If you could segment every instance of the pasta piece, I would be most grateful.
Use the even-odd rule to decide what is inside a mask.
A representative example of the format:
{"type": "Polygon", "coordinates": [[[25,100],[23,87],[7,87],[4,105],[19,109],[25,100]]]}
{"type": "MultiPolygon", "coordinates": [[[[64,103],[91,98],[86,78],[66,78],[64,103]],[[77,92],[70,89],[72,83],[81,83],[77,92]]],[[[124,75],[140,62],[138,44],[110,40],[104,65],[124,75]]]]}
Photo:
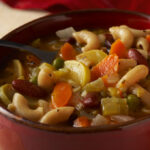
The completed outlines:
{"type": "Polygon", "coordinates": [[[124,44],[126,47],[126,48],[130,48],[132,46],[134,38],[132,33],[128,28],[124,28],[117,26],[115,27],[113,27],[109,28],[109,30],[115,40],[120,39],[121,39],[121,40],[124,44]]]}
{"type": "Polygon", "coordinates": [[[67,121],[72,113],[73,113],[74,109],[74,107],[60,107],[56,109],[54,109],[48,112],[41,118],[40,122],[46,124],[52,125],[67,121]]]}
{"type": "Polygon", "coordinates": [[[124,92],[131,86],[138,82],[142,79],[143,79],[147,76],[149,71],[148,67],[147,67],[144,65],[138,65],[136,66],[125,74],[120,80],[117,84],[116,87],[120,89],[120,90],[124,92]]]}
{"type": "Polygon", "coordinates": [[[121,73],[127,71],[132,68],[136,66],[137,64],[136,60],[132,59],[119,59],[119,64],[118,69],[120,74],[121,73]]]}
{"type": "Polygon", "coordinates": [[[86,44],[83,48],[82,46],[82,51],[86,51],[94,49],[100,48],[100,42],[98,36],[92,32],[86,30],[82,30],[78,32],[74,32],[73,35],[73,36],[77,41],[79,43],[86,43],[86,44]]]}

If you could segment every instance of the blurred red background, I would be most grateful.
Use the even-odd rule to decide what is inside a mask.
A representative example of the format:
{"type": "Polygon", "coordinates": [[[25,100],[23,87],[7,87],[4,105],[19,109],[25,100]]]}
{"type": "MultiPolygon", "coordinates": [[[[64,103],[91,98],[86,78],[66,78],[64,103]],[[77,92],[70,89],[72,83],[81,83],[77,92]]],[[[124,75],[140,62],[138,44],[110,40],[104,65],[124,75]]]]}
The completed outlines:
{"type": "Polygon", "coordinates": [[[23,9],[43,9],[51,11],[62,11],[80,9],[99,8],[115,8],[129,10],[137,11],[146,13],[150,14],[150,0],[0,0],[1,1],[3,1],[9,5],[16,8],[23,9]]]}

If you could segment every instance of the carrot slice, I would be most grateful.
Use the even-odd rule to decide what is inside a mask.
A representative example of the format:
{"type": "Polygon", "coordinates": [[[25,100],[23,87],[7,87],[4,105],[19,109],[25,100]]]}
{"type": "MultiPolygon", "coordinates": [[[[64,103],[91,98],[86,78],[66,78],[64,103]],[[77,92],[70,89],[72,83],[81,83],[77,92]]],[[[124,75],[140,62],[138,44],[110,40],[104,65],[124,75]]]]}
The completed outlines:
{"type": "Polygon", "coordinates": [[[66,43],[61,47],[60,52],[60,56],[65,60],[70,60],[75,59],[76,53],[75,49],[73,48],[71,44],[67,43],[66,43]]]}
{"type": "Polygon", "coordinates": [[[146,35],[146,38],[149,43],[150,43],[150,35],[146,35]]]}
{"type": "Polygon", "coordinates": [[[117,55],[115,54],[111,54],[113,55],[109,55],[106,57],[104,59],[91,69],[91,77],[92,81],[98,79],[98,78],[106,75],[110,75],[117,72],[118,70],[118,65],[119,59],[117,55]]]}
{"type": "Polygon", "coordinates": [[[110,54],[114,54],[118,55],[119,58],[126,58],[127,56],[127,50],[124,45],[120,39],[117,40],[111,45],[110,54]]]}
{"type": "Polygon", "coordinates": [[[72,95],[72,89],[71,85],[66,82],[60,82],[55,85],[57,86],[55,86],[51,96],[51,100],[53,101],[51,101],[53,108],[55,108],[65,106],[67,105],[72,95]]]}
{"type": "Polygon", "coordinates": [[[90,126],[91,122],[90,121],[87,117],[83,116],[82,117],[78,117],[74,122],[73,126],[76,127],[86,127],[90,126]]]}

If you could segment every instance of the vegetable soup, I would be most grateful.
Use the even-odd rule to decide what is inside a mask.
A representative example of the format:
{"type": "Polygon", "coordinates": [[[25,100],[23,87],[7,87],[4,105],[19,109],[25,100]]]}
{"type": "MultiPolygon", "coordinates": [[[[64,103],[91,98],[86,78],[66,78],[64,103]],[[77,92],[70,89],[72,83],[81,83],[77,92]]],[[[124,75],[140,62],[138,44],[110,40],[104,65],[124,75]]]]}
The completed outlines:
{"type": "Polygon", "coordinates": [[[108,30],[104,29],[89,29],[77,31],[72,27],[70,27],[57,31],[56,34],[49,37],[35,39],[31,44],[34,47],[48,51],[59,51],[57,56],[51,63],[41,62],[35,55],[23,52],[19,53],[15,59],[10,60],[5,68],[1,71],[0,82],[0,99],[9,111],[21,117],[32,121],[50,125],[64,125],[76,127],[84,127],[108,125],[125,123],[150,114],[150,76],[149,72],[150,64],[150,30],[137,30],[124,25],[111,27],[108,30]]]}

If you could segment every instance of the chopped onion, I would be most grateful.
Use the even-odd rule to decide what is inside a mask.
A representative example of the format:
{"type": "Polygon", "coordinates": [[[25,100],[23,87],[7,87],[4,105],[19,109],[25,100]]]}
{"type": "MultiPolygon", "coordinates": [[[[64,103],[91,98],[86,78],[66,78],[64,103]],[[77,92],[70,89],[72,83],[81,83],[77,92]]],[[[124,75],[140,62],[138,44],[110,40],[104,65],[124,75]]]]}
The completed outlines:
{"type": "Polygon", "coordinates": [[[87,91],[85,90],[83,90],[81,94],[81,97],[85,97],[87,95],[87,91]]]}
{"type": "Polygon", "coordinates": [[[56,31],[56,35],[61,39],[63,40],[67,40],[72,37],[72,33],[75,32],[76,32],[74,28],[73,27],[69,27],[61,30],[56,31]]]}
{"type": "Polygon", "coordinates": [[[111,120],[114,121],[119,122],[117,123],[122,123],[134,120],[134,118],[130,116],[124,115],[113,115],[112,117],[111,115],[111,120]]]}
{"type": "Polygon", "coordinates": [[[74,106],[76,110],[80,110],[84,107],[82,103],[80,102],[81,96],[80,97],[80,92],[77,92],[73,94],[69,102],[69,106],[74,106]]]}
{"type": "Polygon", "coordinates": [[[109,123],[108,119],[107,119],[103,116],[99,114],[97,115],[96,116],[96,117],[92,119],[91,126],[96,126],[105,125],[109,123]]]}
{"type": "Polygon", "coordinates": [[[111,75],[107,77],[107,81],[109,84],[113,84],[117,83],[120,79],[120,75],[117,73],[113,73],[115,74],[111,74],[111,75]]]}

